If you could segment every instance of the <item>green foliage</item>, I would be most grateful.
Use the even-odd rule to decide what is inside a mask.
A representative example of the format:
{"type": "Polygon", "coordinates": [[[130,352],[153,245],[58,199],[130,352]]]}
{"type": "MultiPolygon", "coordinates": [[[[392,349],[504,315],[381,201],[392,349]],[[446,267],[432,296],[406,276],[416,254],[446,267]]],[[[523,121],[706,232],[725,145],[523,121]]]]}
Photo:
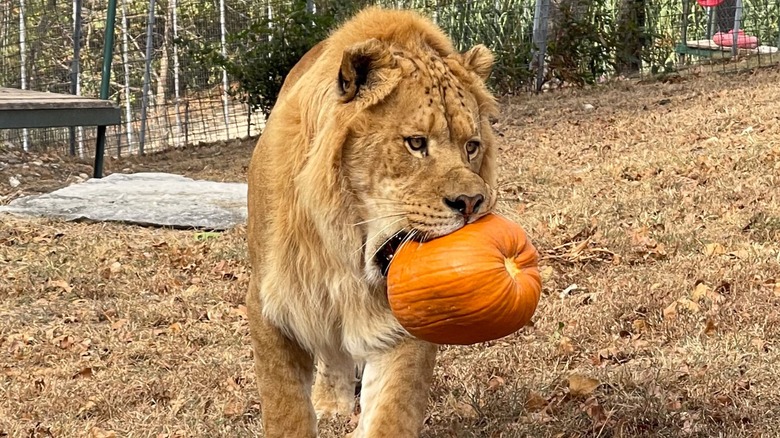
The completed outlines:
{"type": "MultiPolygon", "coordinates": [[[[223,57],[217,40],[204,43],[202,39],[192,38],[182,61],[188,68],[207,71],[213,82],[224,67],[234,82],[230,92],[255,109],[269,115],[286,74],[307,50],[327,35],[328,31],[368,4],[417,9],[434,19],[453,40],[461,51],[481,42],[493,50],[497,61],[488,84],[497,94],[513,94],[530,88],[535,76],[532,64],[533,45],[531,40],[535,0],[434,1],[430,0],[380,1],[315,0],[316,14],[307,13],[305,1],[272,2],[273,18],[267,19],[265,6],[248,13],[249,20],[227,36],[227,54],[223,57]]],[[[679,42],[682,7],[678,0],[558,0],[552,1],[547,50],[546,80],[556,79],[563,83],[578,85],[592,84],[614,74],[634,74],[642,70],[655,74],[673,71],[676,67],[674,47],[679,42]]],[[[777,38],[777,7],[769,4],[773,0],[746,0],[746,21],[749,27],[761,24],[763,41],[777,38]]],[[[702,9],[693,2],[688,27],[693,35],[701,25],[702,9]]]]}
{"type": "Polygon", "coordinates": [[[476,44],[484,44],[491,48],[495,57],[495,64],[488,84],[494,92],[501,94],[513,94],[527,89],[533,78],[533,71],[529,68],[532,57],[532,44],[531,37],[533,26],[533,17],[529,14],[523,14],[523,9],[516,5],[506,4],[500,9],[489,3],[482,4],[472,4],[470,9],[464,11],[469,17],[460,33],[459,48],[465,50],[476,44]],[[513,7],[520,12],[512,11],[513,7]]]}
{"type": "Polygon", "coordinates": [[[216,43],[200,48],[189,47],[195,59],[204,64],[216,68],[224,68],[235,83],[228,92],[244,103],[249,104],[253,111],[259,110],[267,117],[271,112],[287,74],[304,54],[325,37],[336,21],[331,14],[313,14],[307,11],[305,1],[298,1],[284,8],[277,8],[271,18],[264,16],[253,20],[238,32],[230,33],[226,36],[226,53],[222,54],[220,45],[216,43]]]}
{"type": "Polygon", "coordinates": [[[548,74],[563,82],[573,83],[579,85],[595,83],[600,77],[615,68],[613,55],[616,45],[615,21],[609,14],[604,14],[606,0],[595,0],[593,1],[579,1],[563,2],[560,6],[549,40],[547,53],[549,58],[548,74]]]}

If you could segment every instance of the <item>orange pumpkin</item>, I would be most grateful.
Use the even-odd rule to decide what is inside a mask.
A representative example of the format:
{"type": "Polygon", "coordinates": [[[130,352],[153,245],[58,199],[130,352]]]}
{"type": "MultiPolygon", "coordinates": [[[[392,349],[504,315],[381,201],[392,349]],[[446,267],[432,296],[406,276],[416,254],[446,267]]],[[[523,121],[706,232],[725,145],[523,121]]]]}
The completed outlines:
{"type": "Polygon", "coordinates": [[[529,322],[540,300],[541,280],[537,265],[538,253],[520,226],[498,215],[490,214],[450,234],[424,243],[410,242],[398,249],[390,265],[387,278],[389,303],[393,313],[402,326],[413,336],[437,344],[471,344],[497,339],[515,332],[529,322]]]}

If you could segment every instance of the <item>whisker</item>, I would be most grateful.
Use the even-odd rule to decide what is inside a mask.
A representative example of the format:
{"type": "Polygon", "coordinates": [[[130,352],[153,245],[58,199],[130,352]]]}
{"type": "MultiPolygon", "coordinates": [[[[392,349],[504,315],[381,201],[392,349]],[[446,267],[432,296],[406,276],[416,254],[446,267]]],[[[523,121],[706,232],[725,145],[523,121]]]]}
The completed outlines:
{"type": "Polygon", "coordinates": [[[384,219],[393,218],[404,216],[405,213],[401,212],[397,213],[394,213],[369,219],[352,224],[353,226],[357,226],[384,219]]]}
{"type": "Polygon", "coordinates": [[[412,229],[402,241],[399,245],[396,251],[400,251],[401,248],[408,243],[414,239],[419,232],[417,229],[412,229]]]}
{"type": "MultiPolygon", "coordinates": [[[[387,229],[403,220],[403,217],[400,218],[388,224],[376,233],[377,236],[387,229]]],[[[353,256],[363,250],[371,239],[367,237],[365,242],[352,254],[353,256]]],[[[381,248],[386,242],[387,244],[387,239],[383,244],[378,247],[381,248]]],[[[374,256],[376,255],[375,253],[374,256]]]]}
{"type": "Polygon", "coordinates": [[[391,240],[404,231],[403,229],[396,231],[393,235],[389,236],[382,244],[378,246],[375,252],[374,252],[369,260],[370,260],[374,259],[382,248],[391,240]]]}

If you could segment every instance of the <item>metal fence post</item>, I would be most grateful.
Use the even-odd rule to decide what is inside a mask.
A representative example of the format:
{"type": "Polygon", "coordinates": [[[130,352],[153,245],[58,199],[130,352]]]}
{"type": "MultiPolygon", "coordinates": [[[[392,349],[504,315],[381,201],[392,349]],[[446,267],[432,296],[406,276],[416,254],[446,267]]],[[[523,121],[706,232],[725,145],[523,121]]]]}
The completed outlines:
{"type": "Polygon", "coordinates": [[[155,16],[155,0],[150,0],[147,27],[147,34],[145,56],[145,66],[142,101],[141,127],[139,149],[139,154],[144,156],[145,150],[145,141],[147,121],[148,97],[150,79],[150,75],[153,40],[153,36],[155,16]]]}
{"type": "MultiPolygon", "coordinates": [[[[116,0],[109,0],[108,4],[104,45],[103,65],[100,95],[100,99],[108,99],[110,80],[111,66],[113,55],[114,33],[116,10],[116,0]]],[[[101,178],[103,173],[103,165],[105,148],[106,130],[106,126],[98,126],[97,133],[95,160],[93,177],[97,178],[101,178]]]]}
{"type": "Polygon", "coordinates": [[[535,51],[533,59],[537,69],[536,74],[536,93],[540,92],[544,81],[545,60],[547,45],[550,0],[536,0],[533,25],[533,32],[532,41],[535,51]]]}
{"type": "Polygon", "coordinates": [[[736,57],[738,53],[738,41],[739,31],[741,27],[742,13],[743,4],[742,0],[736,0],[735,5],[735,14],[734,21],[733,38],[731,51],[732,57],[736,57]]]}

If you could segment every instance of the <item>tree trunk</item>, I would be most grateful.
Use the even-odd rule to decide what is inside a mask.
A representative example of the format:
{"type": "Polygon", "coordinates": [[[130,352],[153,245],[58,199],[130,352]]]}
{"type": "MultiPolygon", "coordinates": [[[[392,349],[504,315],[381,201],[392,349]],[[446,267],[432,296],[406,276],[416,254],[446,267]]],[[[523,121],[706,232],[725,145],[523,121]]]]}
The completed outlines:
{"type": "MultiPolygon", "coordinates": [[[[26,32],[26,23],[25,0],[20,0],[19,5],[19,27],[20,69],[21,90],[27,89],[27,55],[26,32]]],[[[26,127],[23,131],[23,150],[28,153],[29,150],[29,133],[26,127]]]]}
{"type": "Polygon", "coordinates": [[[172,136],[171,124],[168,116],[167,105],[165,105],[166,97],[169,62],[169,48],[171,41],[172,4],[169,0],[166,10],[163,34],[163,41],[160,54],[159,72],[157,78],[156,96],[154,100],[153,117],[153,125],[157,126],[156,132],[165,134],[165,138],[162,141],[162,147],[166,149],[169,145],[168,139],[172,136]]]}
{"type": "MultiPolygon", "coordinates": [[[[180,112],[180,99],[181,95],[180,84],[180,67],[178,49],[177,45],[174,43],[173,47],[174,67],[174,107],[176,126],[174,146],[179,147],[183,146],[182,142],[183,136],[182,122],[180,112]]],[[[178,39],[178,25],[177,0],[171,0],[172,31],[174,40],[178,39]]]]}
{"type": "Polygon", "coordinates": [[[133,140],[133,126],[130,87],[130,74],[129,51],[129,31],[127,15],[127,4],[128,0],[123,0],[121,12],[121,29],[123,37],[122,50],[124,81],[124,96],[126,135],[128,154],[133,154],[134,149],[133,140]]]}
{"type": "Polygon", "coordinates": [[[641,71],[642,65],[642,55],[643,49],[646,43],[645,26],[645,0],[621,0],[620,5],[617,30],[617,34],[620,38],[617,42],[617,61],[616,66],[618,74],[626,76],[637,74],[641,71]]]}
{"type": "MultiPolygon", "coordinates": [[[[230,138],[229,113],[229,105],[228,88],[229,86],[227,72],[225,68],[222,68],[222,89],[223,111],[225,126],[225,134],[228,140],[230,138]]],[[[227,56],[226,47],[226,37],[225,6],[225,0],[220,0],[220,30],[221,52],[223,58],[227,56]]]]}

